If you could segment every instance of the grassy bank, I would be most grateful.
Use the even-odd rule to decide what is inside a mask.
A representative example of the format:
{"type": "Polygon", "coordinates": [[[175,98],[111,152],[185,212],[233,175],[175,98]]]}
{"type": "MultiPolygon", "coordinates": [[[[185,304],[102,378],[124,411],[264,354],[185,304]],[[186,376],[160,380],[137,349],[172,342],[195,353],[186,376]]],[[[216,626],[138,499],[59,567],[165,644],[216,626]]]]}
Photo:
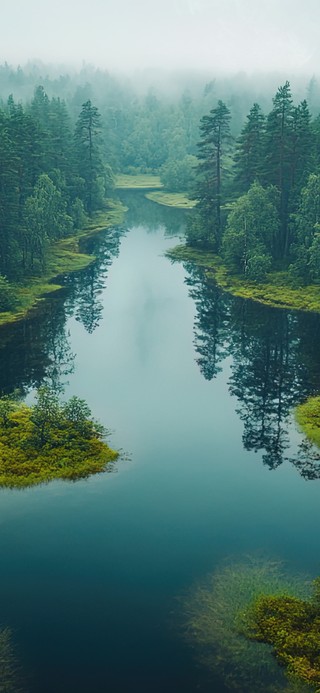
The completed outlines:
{"type": "Polygon", "coordinates": [[[212,276],[220,287],[235,296],[253,300],[268,306],[316,312],[320,312],[320,285],[313,285],[294,288],[289,284],[287,275],[283,272],[275,273],[270,273],[268,282],[262,283],[251,282],[230,273],[219,257],[209,252],[191,248],[187,246],[178,246],[167,252],[167,256],[174,260],[193,262],[197,265],[205,268],[208,276],[212,276]]]}
{"type": "Polygon", "coordinates": [[[158,189],[163,187],[159,176],[151,174],[139,174],[135,175],[123,174],[119,174],[116,178],[116,189],[123,189],[132,190],[136,189],[138,190],[149,189],[158,189]]]}
{"type": "Polygon", "coordinates": [[[95,260],[94,256],[79,252],[79,240],[122,223],[125,209],[119,202],[110,202],[107,210],[96,213],[81,232],[74,236],[63,239],[53,244],[48,253],[46,269],[40,277],[33,277],[21,284],[12,284],[17,301],[17,308],[9,312],[0,313],[0,325],[14,322],[24,318],[28,311],[32,308],[48,294],[60,289],[61,285],[51,281],[63,274],[83,269],[95,260]]]}
{"type": "Polygon", "coordinates": [[[312,397],[302,404],[296,407],[295,412],[295,417],[297,422],[308,439],[320,448],[320,395],[315,397],[312,397]]]}
{"type": "Polygon", "coordinates": [[[195,201],[188,199],[187,195],[183,193],[172,193],[160,191],[155,192],[147,193],[146,198],[152,201],[165,206],[173,207],[183,209],[190,209],[194,207],[196,203],[195,201]]]}

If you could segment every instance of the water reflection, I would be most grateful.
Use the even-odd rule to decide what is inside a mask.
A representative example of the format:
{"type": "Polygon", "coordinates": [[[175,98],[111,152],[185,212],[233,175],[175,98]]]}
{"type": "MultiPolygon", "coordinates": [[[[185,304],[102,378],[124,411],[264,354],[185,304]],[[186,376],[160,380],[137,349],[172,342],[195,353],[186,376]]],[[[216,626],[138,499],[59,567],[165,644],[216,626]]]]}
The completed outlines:
{"type": "Polygon", "coordinates": [[[129,228],[143,225],[149,234],[159,231],[159,227],[164,228],[165,236],[184,236],[185,232],[187,216],[188,212],[158,204],[149,200],[145,196],[145,191],[126,191],[119,195],[128,209],[126,217],[126,223],[129,228]]]}
{"type": "MultiPolygon", "coordinates": [[[[188,290],[196,305],[197,311],[194,328],[197,362],[204,377],[208,380],[215,378],[227,357],[231,357],[231,374],[228,384],[230,393],[238,398],[237,411],[243,423],[243,445],[246,450],[262,453],[263,464],[274,470],[286,459],[290,449],[289,424],[293,408],[307,397],[320,391],[320,355],[315,347],[320,330],[320,317],[315,315],[268,308],[247,300],[236,298],[220,291],[212,280],[208,280],[204,270],[186,263],[188,290]]],[[[296,466],[302,476],[308,479],[320,478],[319,456],[312,446],[303,441],[300,445],[298,456],[290,457],[290,461],[296,466]]]]}
{"type": "Polygon", "coordinates": [[[58,392],[63,390],[69,375],[73,373],[75,355],[70,348],[70,334],[66,327],[67,319],[74,315],[90,334],[97,328],[102,317],[101,293],[105,286],[109,267],[119,252],[120,241],[124,231],[120,229],[110,234],[93,237],[84,243],[84,251],[95,254],[96,261],[85,270],[62,278],[64,288],[56,294],[52,294],[31,313],[28,318],[12,325],[2,327],[0,331],[0,394],[11,394],[15,389],[19,389],[22,395],[26,395],[29,389],[38,388],[45,380],[58,392]]]}
{"type": "Polygon", "coordinates": [[[105,288],[109,268],[115,257],[118,257],[119,253],[121,239],[125,233],[124,229],[116,229],[109,235],[100,234],[87,240],[83,245],[83,251],[96,256],[96,261],[83,271],[79,273],[67,275],[64,281],[65,286],[69,289],[66,304],[66,309],[70,315],[74,315],[77,321],[81,323],[89,334],[92,334],[101,322],[103,310],[103,304],[101,300],[102,293],[105,288]]]}

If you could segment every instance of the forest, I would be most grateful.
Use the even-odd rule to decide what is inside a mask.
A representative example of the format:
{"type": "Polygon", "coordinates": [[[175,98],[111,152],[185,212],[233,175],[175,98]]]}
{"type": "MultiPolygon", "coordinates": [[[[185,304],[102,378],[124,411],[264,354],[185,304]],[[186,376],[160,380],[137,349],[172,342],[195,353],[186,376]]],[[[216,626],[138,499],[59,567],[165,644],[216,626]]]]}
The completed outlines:
{"type": "Polygon", "coordinates": [[[289,270],[289,275],[292,279],[306,284],[319,283],[320,275],[319,195],[320,191],[319,147],[320,123],[319,115],[312,121],[307,101],[294,105],[289,82],[285,82],[275,93],[272,110],[265,117],[258,102],[252,106],[240,135],[234,143],[231,136],[230,123],[231,116],[229,108],[222,101],[201,119],[196,183],[194,195],[197,200],[196,213],[189,226],[188,241],[190,245],[201,245],[221,254],[230,270],[253,280],[263,281],[271,270],[289,270]]]}
{"type": "Polygon", "coordinates": [[[288,81],[274,93],[275,78],[266,77],[258,84],[245,75],[226,78],[187,74],[171,75],[165,84],[165,75],[160,73],[129,80],[88,66],[77,73],[60,75],[41,65],[12,68],[6,63],[0,69],[0,312],[16,307],[17,297],[12,282],[25,282],[44,273],[48,259],[48,250],[57,240],[76,235],[97,210],[103,208],[112,193],[117,173],[159,175],[165,192],[185,192],[196,201],[195,211],[189,217],[187,240],[189,246],[220,253],[229,272],[256,282],[264,281],[271,271],[286,271],[292,284],[317,284],[320,280],[319,194],[320,190],[320,89],[316,79],[295,81],[295,92],[302,101],[295,105],[288,81]]]}

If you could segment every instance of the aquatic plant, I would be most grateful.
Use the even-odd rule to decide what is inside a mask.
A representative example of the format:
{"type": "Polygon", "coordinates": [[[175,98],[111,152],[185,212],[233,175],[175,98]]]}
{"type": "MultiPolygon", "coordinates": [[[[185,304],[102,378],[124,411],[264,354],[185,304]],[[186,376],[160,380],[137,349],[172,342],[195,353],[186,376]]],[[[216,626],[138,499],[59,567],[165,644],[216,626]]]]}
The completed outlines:
{"type": "Polygon", "coordinates": [[[111,449],[102,439],[106,432],[103,426],[91,418],[91,413],[85,401],[73,396],[66,404],[60,403],[56,394],[47,387],[41,387],[38,392],[36,404],[30,407],[6,398],[0,399],[0,486],[17,487],[30,486],[58,478],[74,480],[104,471],[109,463],[118,457],[118,453],[111,449]]]}
{"type": "Polygon", "coordinates": [[[2,628],[0,631],[0,693],[20,693],[21,691],[18,680],[18,670],[16,658],[14,653],[14,649],[11,632],[9,628],[2,628]]]}
{"type": "Polygon", "coordinates": [[[288,676],[294,680],[299,680],[316,687],[316,691],[320,691],[320,577],[314,583],[314,593],[308,600],[286,595],[277,595],[261,596],[254,602],[247,624],[247,634],[251,639],[271,645],[278,661],[285,666],[288,676]]]}
{"type": "Polygon", "coordinates": [[[199,660],[212,671],[221,676],[228,689],[255,693],[262,690],[266,693],[303,692],[311,689],[299,683],[287,680],[282,669],[272,655],[271,648],[263,642],[255,641],[246,637],[251,620],[250,605],[262,595],[286,595],[304,598],[309,595],[309,585],[303,577],[291,577],[284,572],[281,563],[249,557],[242,562],[225,564],[208,577],[205,583],[197,585],[195,589],[182,600],[184,615],[184,635],[193,648],[199,660]]]}

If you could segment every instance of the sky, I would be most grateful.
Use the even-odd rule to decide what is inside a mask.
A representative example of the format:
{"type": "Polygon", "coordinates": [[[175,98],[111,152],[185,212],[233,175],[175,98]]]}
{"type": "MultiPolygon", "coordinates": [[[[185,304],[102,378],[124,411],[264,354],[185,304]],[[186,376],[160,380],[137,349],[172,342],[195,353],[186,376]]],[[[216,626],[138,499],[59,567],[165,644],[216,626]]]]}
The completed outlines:
{"type": "Polygon", "coordinates": [[[320,19],[320,0],[220,0],[50,0],[1,0],[0,26],[0,61],[16,65],[35,59],[47,62],[79,66],[83,61],[108,69],[118,69],[129,72],[139,68],[211,69],[232,72],[244,70],[248,72],[286,70],[317,72],[320,65],[319,35],[320,19]]]}

